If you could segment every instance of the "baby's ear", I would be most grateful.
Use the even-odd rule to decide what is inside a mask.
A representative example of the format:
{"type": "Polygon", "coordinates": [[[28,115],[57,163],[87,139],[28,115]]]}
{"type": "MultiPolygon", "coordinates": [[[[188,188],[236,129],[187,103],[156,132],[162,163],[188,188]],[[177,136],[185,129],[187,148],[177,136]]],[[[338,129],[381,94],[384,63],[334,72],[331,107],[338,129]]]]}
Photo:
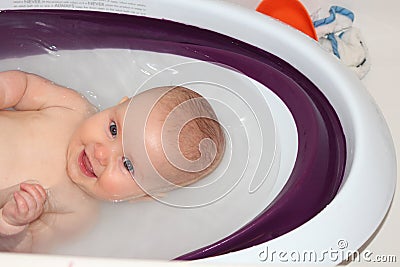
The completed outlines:
{"type": "Polygon", "coordinates": [[[121,104],[127,101],[128,100],[130,99],[126,96],[124,96],[119,102],[118,104],[121,104]]]}

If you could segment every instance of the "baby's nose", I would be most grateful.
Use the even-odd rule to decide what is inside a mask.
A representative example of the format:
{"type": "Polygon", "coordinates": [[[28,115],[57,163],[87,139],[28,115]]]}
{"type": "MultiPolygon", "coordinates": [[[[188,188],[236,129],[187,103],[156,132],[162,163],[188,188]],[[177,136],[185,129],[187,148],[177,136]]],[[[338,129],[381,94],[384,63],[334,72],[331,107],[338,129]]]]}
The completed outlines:
{"type": "Polygon", "coordinates": [[[110,155],[110,149],[106,146],[102,144],[96,143],[94,146],[94,156],[102,166],[106,166],[108,163],[110,155]]]}
{"type": "Polygon", "coordinates": [[[94,156],[102,166],[107,166],[110,162],[110,161],[114,160],[119,157],[122,157],[121,153],[123,152],[119,148],[117,143],[111,143],[111,142],[106,144],[102,143],[96,143],[94,147],[94,156]]]}

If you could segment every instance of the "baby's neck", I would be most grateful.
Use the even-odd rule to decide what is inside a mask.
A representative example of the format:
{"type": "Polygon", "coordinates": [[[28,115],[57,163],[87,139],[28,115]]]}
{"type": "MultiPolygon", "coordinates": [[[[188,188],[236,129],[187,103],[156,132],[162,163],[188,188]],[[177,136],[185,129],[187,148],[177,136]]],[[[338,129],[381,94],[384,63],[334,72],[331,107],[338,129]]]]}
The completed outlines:
{"type": "Polygon", "coordinates": [[[46,189],[48,197],[47,205],[45,211],[46,212],[67,213],[74,212],[78,209],[83,205],[92,205],[99,201],[92,197],[87,194],[68,178],[64,181],[60,183],[53,185],[46,189]]]}

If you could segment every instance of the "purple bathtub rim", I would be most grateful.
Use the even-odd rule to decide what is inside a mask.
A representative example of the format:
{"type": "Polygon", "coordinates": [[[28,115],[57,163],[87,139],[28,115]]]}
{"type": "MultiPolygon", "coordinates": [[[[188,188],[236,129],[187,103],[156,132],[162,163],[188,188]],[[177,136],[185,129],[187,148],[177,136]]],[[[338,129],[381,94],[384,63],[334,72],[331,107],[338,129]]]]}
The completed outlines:
{"type": "Polygon", "coordinates": [[[257,48],[220,34],[173,22],[132,16],[80,11],[59,11],[7,11],[0,14],[0,34],[8,36],[7,41],[0,44],[0,58],[6,58],[10,56],[43,53],[43,50],[28,43],[18,51],[14,50],[21,41],[17,35],[25,36],[35,31],[45,40],[58,49],[82,49],[82,43],[86,49],[97,48],[130,48],[177,54],[205,60],[204,55],[212,56],[213,60],[233,67],[264,84],[278,95],[289,108],[299,129],[299,150],[296,164],[288,183],[273,203],[266,211],[235,233],[224,239],[211,245],[182,256],[177,259],[195,259],[218,255],[262,243],[292,230],[313,217],[329,203],[335,195],[342,179],[346,156],[346,147],[343,131],[337,116],[327,100],[322,94],[305,76],[281,59],[257,48]],[[31,19],[35,20],[58,19],[57,23],[64,25],[61,32],[54,32],[49,27],[47,32],[37,24],[32,23],[32,28],[18,29],[20,33],[10,32],[1,24],[1,20],[15,16],[27,20],[31,19]],[[334,177],[325,178],[329,180],[326,191],[319,192],[317,187],[312,181],[317,181],[321,174],[332,172],[336,172],[334,177]],[[279,78],[280,83],[286,83],[291,92],[280,92],[277,79],[269,80],[268,74],[279,78]],[[112,36],[104,40],[107,31],[118,27],[124,37],[112,36]],[[304,187],[310,184],[313,189],[299,194],[289,189],[300,185],[304,187]],[[92,34],[88,40],[86,36],[78,42],[69,38],[83,32],[87,35],[91,30],[92,34]],[[318,207],[313,207],[311,215],[308,204],[314,203],[313,190],[318,191],[318,207]],[[142,29],[137,37],[124,25],[132,25],[136,21],[135,30],[142,29]],[[296,176],[297,173],[310,173],[311,169],[319,172],[307,178],[296,176]],[[303,199],[303,205],[287,206],[287,200],[294,200],[299,205],[298,198],[303,199]],[[306,154],[318,158],[320,164],[313,164],[306,154]],[[261,228],[275,226],[275,231],[266,232],[261,228]],[[78,28],[72,24],[73,19],[81,22],[78,28]],[[107,17],[107,27],[99,27],[107,17]],[[284,225],[288,221],[297,221],[297,224],[284,225]],[[260,72],[266,74],[261,77],[254,77],[260,72]],[[164,27],[161,32],[158,26],[161,22],[164,27]],[[190,29],[191,36],[187,37],[187,29],[190,29]],[[159,30],[157,38],[151,36],[159,30]],[[321,171],[319,167],[325,165],[325,171],[321,171]],[[287,95],[297,94],[295,99],[287,95]],[[281,211],[290,211],[290,215],[283,213],[281,211]],[[302,208],[308,211],[305,217],[302,208]],[[14,44],[12,37],[18,38],[14,44]],[[73,27],[75,32],[69,32],[73,27]],[[311,140],[316,137],[319,141],[311,140]]]}

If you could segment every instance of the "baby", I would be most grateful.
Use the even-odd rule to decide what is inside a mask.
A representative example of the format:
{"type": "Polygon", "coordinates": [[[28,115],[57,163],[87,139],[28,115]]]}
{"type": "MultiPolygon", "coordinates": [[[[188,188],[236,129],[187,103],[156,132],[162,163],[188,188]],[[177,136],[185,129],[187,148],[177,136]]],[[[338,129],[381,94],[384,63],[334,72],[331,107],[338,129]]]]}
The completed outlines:
{"type": "Polygon", "coordinates": [[[1,148],[0,155],[0,251],[30,252],[45,251],[50,244],[74,234],[88,225],[89,219],[95,217],[98,200],[121,201],[143,197],[193,183],[213,171],[221,160],[225,146],[224,134],[209,103],[198,94],[184,87],[161,87],[148,90],[130,98],[124,97],[117,105],[100,112],[78,93],[35,75],[18,71],[0,72],[0,124],[3,129],[0,135],[1,148]]]}

